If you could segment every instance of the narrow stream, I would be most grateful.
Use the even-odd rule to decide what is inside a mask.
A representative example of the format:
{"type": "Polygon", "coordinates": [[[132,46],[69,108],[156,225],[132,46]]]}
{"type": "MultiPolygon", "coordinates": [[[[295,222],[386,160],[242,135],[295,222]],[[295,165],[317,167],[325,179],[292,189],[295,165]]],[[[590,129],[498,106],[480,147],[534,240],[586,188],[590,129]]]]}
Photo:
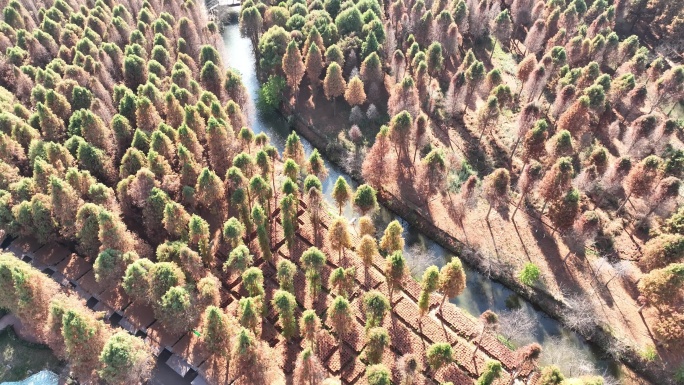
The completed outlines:
{"type": "MultiPolygon", "coordinates": [[[[513,342],[520,344],[535,342],[541,344],[546,354],[542,354],[541,364],[557,364],[568,377],[591,373],[605,375],[618,376],[619,368],[616,362],[604,359],[595,347],[588,344],[577,334],[565,328],[557,321],[551,318],[501,284],[493,281],[466,265],[467,285],[463,293],[451,302],[476,317],[487,309],[503,315],[510,310],[506,305],[507,299],[517,299],[520,307],[517,311],[525,314],[533,322],[534,326],[529,327],[527,337],[513,342]]],[[[260,85],[256,75],[255,60],[250,39],[240,36],[239,26],[234,23],[224,25],[223,38],[228,66],[241,74],[243,83],[248,91],[251,102],[245,109],[244,113],[248,117],[251,128],[256,133],[265,132],[270,138],[271,142],[282,154],[285,140],[291,131],[286,121],[282,117],[261,114],[256,107],[260,85]]],[[[406,243],[405,256],[414,276],[419,278],[425,268],[431,265],[441,266],[454,255],[409,225],[406,221],[381,206],[375,217],[376,228],[382,231],[389,222],[396,219],[403,224],[406,243]]],[[[340,175],[354,188],[358,185],[342,170],[323,157],[329,172],[328,178],[322,182],[324,195],[331,205],[334,205],[331,196],[334,183],[340,175]]],[[[347,205],[343,214],[352,222],[358,215],[347,205]]],[[[300,138],[308,156],[313,149],[312,145],[305,139],[300,138]]]]}

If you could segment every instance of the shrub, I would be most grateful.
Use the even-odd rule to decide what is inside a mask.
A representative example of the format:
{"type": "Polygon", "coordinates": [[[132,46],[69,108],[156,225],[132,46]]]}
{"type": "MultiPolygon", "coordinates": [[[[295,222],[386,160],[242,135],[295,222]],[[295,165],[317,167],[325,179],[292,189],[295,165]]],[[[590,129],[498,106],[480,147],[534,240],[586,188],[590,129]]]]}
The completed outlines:
{"type": "Polygon", "coordinates": [[[520,272],[518,277],[521,282],[527,286],[531,286],[535,284],[540,278],[541,273],[539,268],[534,264],[528,261],[520,272]]]}

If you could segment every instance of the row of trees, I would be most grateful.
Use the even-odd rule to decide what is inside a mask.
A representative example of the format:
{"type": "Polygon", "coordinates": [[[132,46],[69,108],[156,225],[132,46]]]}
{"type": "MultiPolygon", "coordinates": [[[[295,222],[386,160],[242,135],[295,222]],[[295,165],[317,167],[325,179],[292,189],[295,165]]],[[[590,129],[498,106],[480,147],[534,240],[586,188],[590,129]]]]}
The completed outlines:
{"type": "Polygon", "coordinates": [[[118,384],[127,383],[136,384],[143,383],[149,379],[154,361],[150,348],[140,339],[122,330],[118,331],[102,321],[98,315],[86,307],[82,300],[70,294],[62,293],[56,282],[10,253],[2,253],[0,257],[0,307],[7,309],[21,319],[23,324],[41,341],[46,343],[59,358],[69,360],[71,371],[79,378],[98,378],[109,384],[118,384]]]}

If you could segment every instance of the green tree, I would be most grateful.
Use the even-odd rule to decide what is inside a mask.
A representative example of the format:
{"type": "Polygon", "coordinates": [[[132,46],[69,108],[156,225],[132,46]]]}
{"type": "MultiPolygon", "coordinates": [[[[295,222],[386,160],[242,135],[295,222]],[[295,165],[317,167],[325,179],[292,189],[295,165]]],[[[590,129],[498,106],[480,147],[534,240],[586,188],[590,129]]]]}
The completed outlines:
{"type": "Polygon", "coordinates": [[[352,200],[354,207],[359,211],[362,216],[365,216],[374,211],[378,208],[376,193],[375,189],[369,185],[363,184],[357,188],[352,200]]]}
{"type": "Polygon", "coordinates": [[[406,268],[406,263],[402,251],[395,251],[386,258],[384,271],[388,286],[388,293],[390,302],[391,302],[394,289],[398,286],[400,287],[406,268]]]}
{"type": "Polygon", "coordinates": [[[338,339],[338,345],[341,344],[342,339],[342,335],[346,333],[347,327],[353,322],[351,314],[351,307],[347,299],[341,296],[337,296],[330,305],[327,310],[327,315],[333,329],[337,335],[338,339]]]}
{"type": "Polygon", "coordinates": [[[427,362],[433,372],[435,372],[444,366],[454,361],[453,354],[453,350],[450,344],[446,343],[435,343],[430,346],[427,350],[426,354],[427,358],[427,362]]]}
{"type": "Polygon", "coordinates": [[[427,268],[424,272],[421,281],[421,292],[419,297],[418,304],[419,309],[421,318],[429,311],[430,299],[430,294],[437,290],[439,287],[439,269],[434,265],[427,268]]]}
{"type": "Polygon", "coordinates": [[[278,322],[282,330],[282,334],[286,339],[290,339],[296,335],[297,331],[297,324],[295,318],[294,312],[297,306],[296,300],[293,294],[287,291],[279,290],[275,292],[272,303],[278,314],[279,318],[278,322]]]}
{"type": "Polygon", "coordinates": [[[190,327],[193,317],[192,313],[193,307],[191,300],[190,294],[185,288],[178,286],[173,286],[162,296],[156,308],[156,315],[159,320],[169,332],[174,334],[187,331],[190,327]]]}
{"type": "Polygon", "coordinates": [[[80,377],[87,378],[99,365],[99,356],[104,347],[106,340],[106,332],[104,324],[95,318],[92,314],[80,309],[67,309],[64,313],[62,319],[62,334],[66,351],[72,370],[80,377]]]}
{"type": "Polygon", "coordinates": [[[243,244],[239,244],[230,252],[229,257],[225,263],[223,267],[224,271],[232,270],[237,272],[241,274],[250,267],[253,263],[253,257],[250,252],[248,248],[243,244]]]}
{"type": "Polygon", "coordinates": [[[111,336],[107,341],[99,357],[102,367],[98,372],[99,377],[111,385],[126,383],[132,384],[137,383],[143,383],[151,377],[151,371],[154,363],[152,354],[148,346],[140,339],[124,331],[120,331],[111,336]]]}
{"type": "Polygon", "coordinates": [[[252,218],[256,226],[257,235],[257,239],[260,251],[262,256],[268,263],[272,263],[272,257],[269,234],[267,228],[267,221],[266,214],[262,206],[257,204],[253,207],[252,214],[252,218]]]}
{"type": "Polygon", "coordinates": [[[457,257],[453,257],[450,262],[443,266],[440,271],[439,282],[439,289],[444,296],[440,305],[440,312],[444,303],[447,298],[454,298],[461,294],[465,288],[466,284],[466,277],[461,260],[457,257]]]}
{"type": "Polygon", "coordinates": [[[489,360],[486,364],[485,369],[480,376],[477,381],[477,385],[489,385],[493,384],[495,380],[501,376],[502,368],[502,364],[498,361],[489,360]]]}
{"type": "Polygon", "coordinates": [[[390,343],[390,337],[386,329],[382,327],[376,327],[369,329],[366,335],[366,346],[364,350],[365,357],[369,364],[378,364],[382,362],[382,359],[385,349],[389,347],[390,343]]]}
{"type": "Polygon", "coordinates": [[[286,259],[281,259],[278,263],[277,268],[277,272],[276,276],[281,290],[291,292],[289,293],[294,293],[294,278],[297,272],[297,268],[295,264],[290,261],[286,259]]]}
{"type": "Polygon", "coordinates": [[[339,295],[348,298],[353,290],[355,285],[355,267],[345,268],[340,267],[334,270],[333,270],[329,278],[329,286],[339,295]]]}
{"type": "Polygon", "coordinates": [[[391,379],[392,377],[390,372],[385,365],[381,364],[366,366],[366,372],[365,376],[366,380],[369,385],[389,385],[392,383],[391,379]]]}
{"type": "Polygon", "coordinates": [[[541,371],[541,375],[538,381],[540,385],[559,385],[563,383],[565,379],[563,375],[558,367],[553,365],[544,367],[541,371]]]}
{"type": "Polygon", "coordinates": [[[363,298],[363,305],[366,316],[366,330],[375,327],[382,326],[385,315],[390,309],[390,303],[384,294],[376,290],[366,292],[363,298]]]}
{"type": "Polygon", "coordinates": [[[318,291],[320,290],[321,280],[321,271],[325,265],[326,261],[326,257],[324,253],[314,246],[306,250],[302,255],[300,260],[301,264],[305,271],[306,275],[308,292],[314,302],[318,295],[318,291]]]}
{"type": "Polygon", "coordinates": [[[209,352],[213,355],[227,357],[229,357],[231,340],[235,332],[235,326],[230,318],[219,307],[211,305],[204,311],[203,329],[202,338],[209,352]]]}
{"type": "Polygon", "coordinates": [[[404,240],[402,236],[403,228],[397,220],[393,220],[395,221],[390,222],[384,232],[382,237],[380,241],[380,248],[388,253],[392,253],[396,251],[402,251],[404,247],[404,240]]]}
{"type": "Polygon", "coordinates": [[[277,68],[282,65],[282,61],[290,41],[290,35],[285,29],[276,25],[269,28],[261,37],[258,42],[259,60],[259,65],[258,67],[263,74],[273,74],[277,68]]]}
{"type": "Polygon", "coordinates": [[[145,257],[137,260],[129,265],[126,269],[122,285],[126,293],[133,299],[143,303],[148,303],[153,301],[149,294],[150,294],[150,272],[155,265],[155,264],[145,257]]]}
{"type": "Polygon", "coordinates": [[[209,224],[201,217],[193,213],[188,224],[188,235],[189,245],[195,247],[199,253],[205,265],[209,265],[212,261],[213,257],[211,253],[209,241],[210,234],[209,233],[209,224]]]}
{"type": "Polygon", "coordinates": [[[339,215],[342,215],[342,209],[346,203],[350,200],[352,193],[351,189],[348,184],[345,178],[341,176],[336,180],[332,194],[333,198],[336,202],[338,206],[339,210],[339,215]]]}
{"type": "Polygon", "coordinates": [[[256,267],[250,267],[242,273],[242,281],[243,286],[248,293],[250,297],[263,297],[264,293],[264,279],[262,271],[256,267]]]}

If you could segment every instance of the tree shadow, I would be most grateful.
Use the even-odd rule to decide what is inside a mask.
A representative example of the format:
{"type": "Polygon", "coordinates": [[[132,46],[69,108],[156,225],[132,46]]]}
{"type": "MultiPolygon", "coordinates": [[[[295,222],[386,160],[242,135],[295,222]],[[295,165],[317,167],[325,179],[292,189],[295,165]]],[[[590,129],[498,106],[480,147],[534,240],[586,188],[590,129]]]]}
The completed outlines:
{"type": "Polygon", "coordinates": [[[517,235],[520,241],[526,256],[531,263],[531,258],[528,251],[524,241],[523,240],[520,233],[516,223],[514,219],[511,220],[511,221],[515,229],[517,235]]]}
{"type": "Polygon", "coordinates": [[[555,281],[561,284],[568,285],[572,288],[578,290],[582,290],[579,284],[576,280],[570,273],[563,262],[558,245],[553,237],[548,231],[547,227],[537,219],[531,219],[532,234],[538,247],[541,251],[547,261],[547,265],[555,277],[555,281]]]}

